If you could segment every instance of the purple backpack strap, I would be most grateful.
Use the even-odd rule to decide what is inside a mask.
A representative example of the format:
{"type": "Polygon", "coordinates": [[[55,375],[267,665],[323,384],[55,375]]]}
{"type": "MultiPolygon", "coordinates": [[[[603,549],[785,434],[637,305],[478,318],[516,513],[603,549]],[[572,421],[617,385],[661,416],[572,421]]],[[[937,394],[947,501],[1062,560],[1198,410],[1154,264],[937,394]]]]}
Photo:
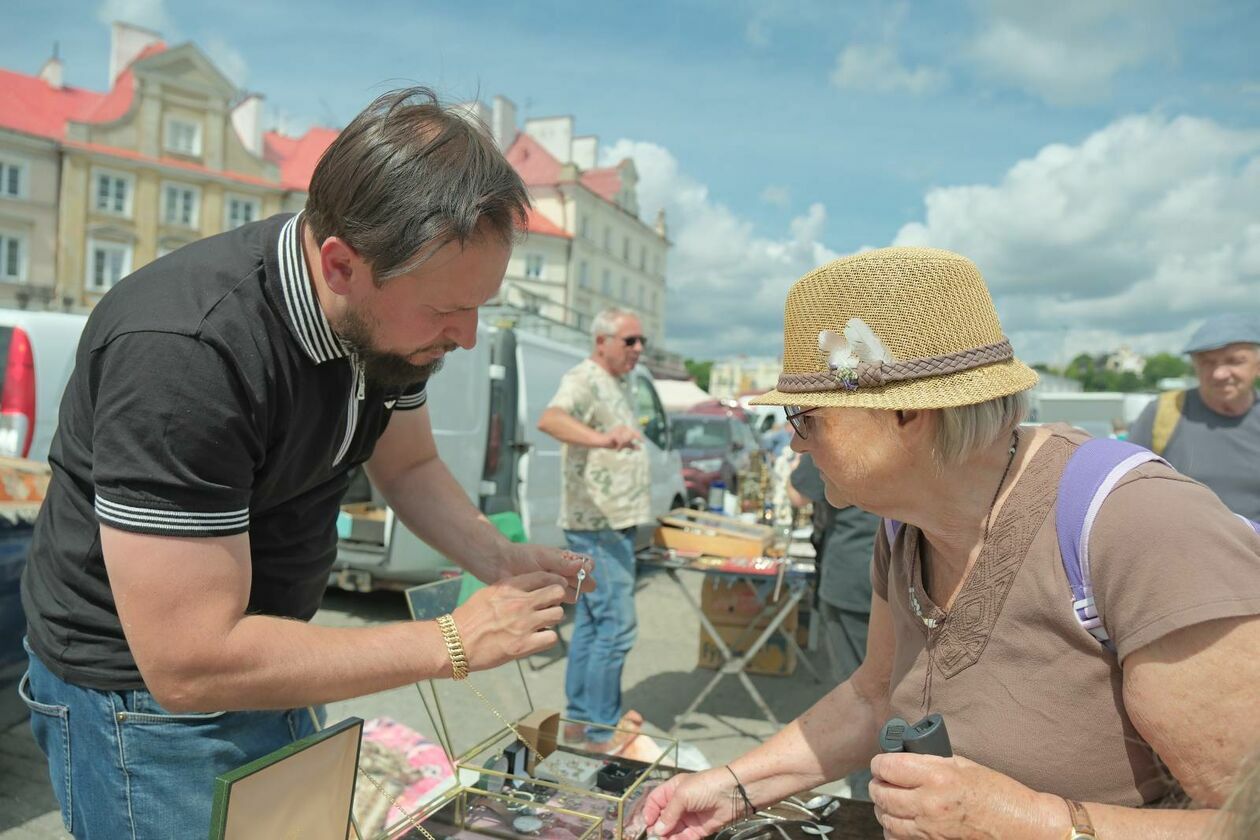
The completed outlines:
{"type": "Polygon", "coordinates": [[[893,544],[902,527],[902,523],[895,520],[883,519],[886,536],[891,550],[893,544]]]}
{"type": "Polygon", "coordinates": [[[1060,481],[1056,509],[1056,531],[1063,564],[1073,596],[1073,609],[1080,624],[1106,648],[1114,652],[1115,648],[1104,627],[1095,603],[1090,571],[1089,539],[1096,516],[1108,494],[1127,473],[1141,464],[1152,461],[1167,463],[1156,454],[1138,445],[1112,439],[1091,439],[1080,446],[1070,458],[1060,481]]]}

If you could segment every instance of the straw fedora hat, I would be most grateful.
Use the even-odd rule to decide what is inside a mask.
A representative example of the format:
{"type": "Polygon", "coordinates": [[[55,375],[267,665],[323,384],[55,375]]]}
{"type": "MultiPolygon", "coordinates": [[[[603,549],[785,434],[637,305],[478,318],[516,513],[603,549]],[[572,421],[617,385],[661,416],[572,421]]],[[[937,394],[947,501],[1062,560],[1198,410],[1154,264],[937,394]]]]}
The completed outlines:
{"type": "Polygon", "coordinates": [[[894,246],[838,259],[803,276],[790,290],[785,307],[783,371],[775,389],[751,401],[756,404],[814,407],[844,406],[881,409],[932,409],[975,404],[1029,389],[1038,382],[1036,373],[1014,357],[980,272],[969,259],[945,250],[894,246]]]}

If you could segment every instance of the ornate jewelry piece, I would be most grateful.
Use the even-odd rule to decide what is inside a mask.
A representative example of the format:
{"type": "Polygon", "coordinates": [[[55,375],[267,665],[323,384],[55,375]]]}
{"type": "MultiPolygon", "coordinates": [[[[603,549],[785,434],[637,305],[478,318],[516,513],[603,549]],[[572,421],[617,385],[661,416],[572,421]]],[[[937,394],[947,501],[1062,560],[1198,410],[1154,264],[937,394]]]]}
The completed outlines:
{"type": "Polygon", "coordinates": [[[456,680],[463,680],[469,675],[468,661],[460,634],[451,614],[445,614],[436,619],[444,640],[452,666],[452,677],[456,680]]]}

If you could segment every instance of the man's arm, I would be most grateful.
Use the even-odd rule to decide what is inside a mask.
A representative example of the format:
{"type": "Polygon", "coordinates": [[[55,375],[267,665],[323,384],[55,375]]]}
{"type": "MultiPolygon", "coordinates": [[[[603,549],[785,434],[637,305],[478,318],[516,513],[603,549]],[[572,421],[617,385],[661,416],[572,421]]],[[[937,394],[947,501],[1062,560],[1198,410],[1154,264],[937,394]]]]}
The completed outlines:
{"type": "Polygon", "coordinates": [[[407,528],[444,556],[450,558],[484,582],[493,582],[508,574],[508,558],[511,545],[473,504],[439,456],[433,435],[428,406],[417,409],[395,412],[366,466],[369,478],[407,528]]]}
{"type": "MultiPolygon", "coordinates": [[[[329,702],[372,693],[427,678],[450,676],[451,668],[445,644],[435,622],[404,622],[375,627],[333,628],[269,616],[247,614],[251,577],[251,560],[248,534],[209,538],[166,537],[128,532],[101,525],[102,547],[115,603],[130,649],[150,691],[170,712],[282,708],[329,702]]],[[[453,614],[475,670],[550,647],[557,637],[550,628],[562,618],[563,578],[539,572],[477,593],[453,614]]]]}
{"type": "Polygon", "coordinates": [[[1127,440],[1131,442],[1149,449],[1153,444],[1153,426],[1158,404],[1158,397],[1149,403],[1130,427],[1127,440]]]}
{"type": "MultiPolygon", "coordinates": [[[[543,571],[564,576],[575,593],[577,571],[585,565],[589,574],[589,562],[547,546],[515,544],[508,542],[471,501],[439,457],[431,426],[428,407],[394,413],[366,466],[369,477],[405,526],[428,544],[487,584],[528,572],[543,571]]],[[[590,591],[596,584],[589,576],[582,588],[590,591]]]]}
{"type": "Polygon", "coordinates": [[[606,433],[600,432],[586,425],[559,407],[551,406],[545,409],[538,424],[538,429],[563,443],[590,448],[606,448],[621,449],[635,446],[640,437],[638,432],[626,426],[619,426],[606,433]]]}

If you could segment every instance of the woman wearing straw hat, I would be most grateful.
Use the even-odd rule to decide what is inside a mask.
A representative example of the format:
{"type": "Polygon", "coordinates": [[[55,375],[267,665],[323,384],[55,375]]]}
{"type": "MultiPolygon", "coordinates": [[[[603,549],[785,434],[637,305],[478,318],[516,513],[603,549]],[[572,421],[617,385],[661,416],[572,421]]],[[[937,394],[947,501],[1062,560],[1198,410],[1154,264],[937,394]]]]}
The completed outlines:
{"type": "Polygon", "coordinates": [[[876,814],[889,838],[1150,838],[1198,836],[1208,831],[1240,760],[1258,741],[1254,719],[1260,682],[1260,535],[1232,515],[1209,490],[1154,461],[1125,472],[1090,518],[1085,567],[1101,620],[1084,630],[1058,539],[1055,510],[1064,470],[1087,436],[1066,426],[1021,427],[1036,374],[1013,356],[982,278],[972,262],[946,251],[894,247],[836,260],[795,283],[786,303],[784,369],[777,388],[758,401],[785,406],[799,434],[793,448],[812,454],[825,477],[828,499],[837,506],[853,504],[885,517],[872,564],[873,597],[867,657],[857,673],[766,743],[722,768],[671,780],[653,793],[645,812],[656,836],[695,840],[755,809],[870,765],[876,814]],[[878,730],[893,715],[913,722],[932,712],[944,715],[955,757],[876,752],[878,730]],[[1185,793],[1199,810],[1156,810],[1185,793]]]}

